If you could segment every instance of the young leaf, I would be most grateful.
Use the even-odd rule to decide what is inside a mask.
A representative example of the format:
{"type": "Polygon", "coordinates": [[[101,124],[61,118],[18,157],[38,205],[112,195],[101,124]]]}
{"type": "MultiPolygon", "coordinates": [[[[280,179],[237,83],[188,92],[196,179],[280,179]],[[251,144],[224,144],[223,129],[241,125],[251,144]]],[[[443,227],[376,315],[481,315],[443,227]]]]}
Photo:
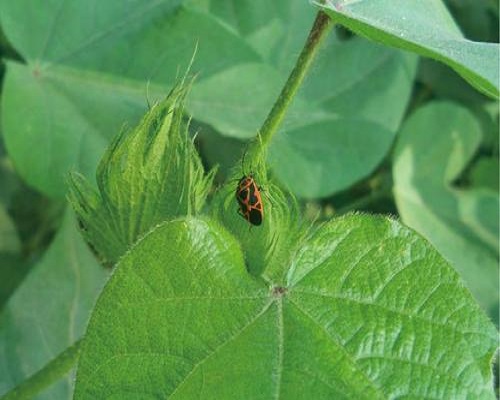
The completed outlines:
{"type": "MultiPolygon", "coordinates": [[[[50,247],[39,263],[34,266],[6,304],[0,317],[0,396],[33,374],[82,336],[91,310],[107,275],[91,254],[76,228],[75,217],[67,210],[62,225],[50,247]]],[[[69,399],[72,393],[73,381],[72,376],[66,376],[40,396],[36,399],[69,399]]]]}
{"type": "Polygon", "coordinates": [[[102,398],[245,399],[257,398],[314,399],[338,398],[381,399],[400,397],[415,398],[461,398],[494,399],[490,363],[497,344],[496,331],[464,287],[458,276],[428,243],[395,221],[379,217],[352,215],[324,224],[301,243],[297,243],[295,256],[286,264],[287,272],[282,286],[257,280],[246,271],[240,247],[233,237],[214,222],[190,218],[168,222],[151,231],[121,259],[97,303],[91,318],[78,366],[74,399],[102,398]]]}
{"type": "Polygon", "coordinates": [[[442,102],[434,102],[416,111],[407,121],[403,127],[395,152],[395,160],[393,166],[394,192],[397,205],[404,222],[424,235],[459,271],[473,293],[490,315],[497,320],[498,316],[498,287],[499,199],[498,192],[485,188],[457,188],[453,183],[475,154],[481,141],[481,133],[479,123],[468,110],[452,103],[442,102]]]}
{"type": "Polygon", "coordinates": [[[98,193],[83,176],[75,173],[71,174],[69,197],[81,223],[84,236],[106,263],[113,263],[141,236],[160,222],[182,215],[196,214],[203,205],[212,181],[214,171],[205,176],[201,161],[189,136],[187,124],[183,121],[184,115],[184,99],[188,87],[181,85],[175,87],[163,101],[153,106],[136,128],[132,132],[122,131],[108,148],[99,165],[97,172],[98,193]]]}
{"type": "Polygon", "coordinates": [[[407,2],[397,6],[390,0],[367,1],[363,0],[316,0],[314,3],[330,15],[333,20],[344,25],[356,33],[381,43],[409,50],[445,63],[454,69],[471,84],[479,90],[492,97],[499,98],[499,45],[495,43],[474,42],[464,38],[442,1],[430,0],[422,0],[415,2],[407,2]]]}

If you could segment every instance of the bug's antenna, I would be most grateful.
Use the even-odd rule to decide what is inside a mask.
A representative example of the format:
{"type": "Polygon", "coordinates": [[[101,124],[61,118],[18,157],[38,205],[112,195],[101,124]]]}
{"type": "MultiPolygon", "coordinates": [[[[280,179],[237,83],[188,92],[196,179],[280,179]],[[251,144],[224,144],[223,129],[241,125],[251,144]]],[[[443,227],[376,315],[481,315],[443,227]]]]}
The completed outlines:
{"type": "Polygon", "coordinates": [[[241,164],[243,174],[246,175],[244,165],[245,158],[248,150],[248,148],[246,148],[243,154],[242,159],[242,166],[241,164]]]}

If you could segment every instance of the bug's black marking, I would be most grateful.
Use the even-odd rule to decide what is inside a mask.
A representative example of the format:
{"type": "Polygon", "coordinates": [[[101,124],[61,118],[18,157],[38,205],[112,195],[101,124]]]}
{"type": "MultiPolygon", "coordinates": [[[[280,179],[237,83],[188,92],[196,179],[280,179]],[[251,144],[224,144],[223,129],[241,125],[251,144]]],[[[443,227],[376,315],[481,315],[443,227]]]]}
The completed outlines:
{"type": "Polygon", "coordinates": [[[247,215],[248,215],[248,219],[251,224],[256,225],[256,226],[261,225],[262,221],[262,211],[255,208],[251,208],[253,209],[250,209],[247,215]]]}

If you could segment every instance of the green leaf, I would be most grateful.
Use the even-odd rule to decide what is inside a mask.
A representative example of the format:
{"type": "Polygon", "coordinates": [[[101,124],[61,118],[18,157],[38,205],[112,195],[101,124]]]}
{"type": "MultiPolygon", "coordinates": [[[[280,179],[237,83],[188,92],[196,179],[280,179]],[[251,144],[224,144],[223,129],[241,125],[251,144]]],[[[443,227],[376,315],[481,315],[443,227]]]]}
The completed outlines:
{"type": "Polygon", "coordinates": [[[78,169],[90,177],[94,175],[97,164],[106,146],[113,136],[123,128],[124,124],[138,121],[146,108],[145,96],[141,97],[139,88],[136,93],[120,89],[115,82],[106,82],[97,78],[79,78],[70,72],[58,74],[52,67],[43,79],[26,66],[9,62],[4,85],[4,95],[2,99],[2,123],[7,150],[19,174],[31,185],[51,196],[63,196],[66,190],[65,177],[69,170],[78,169]],[[36,151],[33,151],[33,143],[37,144],[36,151]],[[96,85],[95,79],[101,83],[96,85]]]}
{"type": "Polygon", "coordinates": [[[445,100],[457,101],[463,104],[467,104],[471,107],[477,107],[477,105],[490,100],[480,92],[479,92],[459,75],[455,70],[451,69],[446,65],[432,59],[429,58],[421,60],[418,71],[418,81],[423,84],[423,91],[430,91],[429,95],[445,100]]]}
{"type": "Polygon", "coordinates": [[[499,199],[498,192],[484,188],[473,187],[466,189],[455,187],[453,183],[474,155],[481,141],[481,131],[478,123],[472,114],[464,108],[447,102],[434,102],[418,110],[408,119],[403,128],[396,148],[393,169],[395,197],[399,212],[404,222],[422,234],[457,268],[476,297],[493,318],[498,319],[498,287],[499,199]]]}
{"type": "Polygon", "coordinates": [[[348,216],[321,226],[302,243],[298,243],[295,256],[289,263],[284,287],[258,281],[246,271],[243,255],[235,239],[214,222],[189,218],[165,223],[151,232],[121,259],[97,303],[90,321],[78,366],[74,399],[103,398],[137,399],[170,398],[179,399],[330,398],[381,399],[400,397],[415,398],[461,398],[494,399],[490,363],[497,344],[496,331],[464,287],[458,276],[425,240],[394,221],[380,217],[348,216]]]}
{"type": "MultiPolygon", "coordinates": [[[[34,266],[32,270],[9,300],[0,316],[0,393],[4,393],[38,370],[73,343],[82,335],[88,320],[88,315],[101,288],[106,275],[105,271],[99,266],[76,230],[74,217],[68,212],[58,233],[51,246],[40,262],[34,266]]],[[[70,399],[72,391],[72,377],[68,376],[38,398],[43,399],[70,399]]]]}
{"type": "Polygon", "coordinates": [[[195,85],[188,101],[188,107],[195,117],[209,124],[226,135],[243,139],[253,137],[271,108],[278,95],[284,79],[275,69],[265,64],[257,63],[236,66],[214,75],[195,85]]]}
{"type": "Polygon", "coordinates": [[[442,1],[428,0],[423,0],[416,2],[408,2],[395,8],[393,1],[387,0],[368,1],[364,0],[320,0],[313,2],[321,8],[335,21],[347,27],[356,33],[381,43],[412,51],[424,56],[433,58],[445,63],[454,69],[468,81],[479,90],[492,97],[499,98],[499,45],[495,43],[474,42],[464,38],[442,1]]]}
{"type": "Polygon", "coordinates": [[[205,176],[201,161],[189,136],[187,124],[183,121],[184,115],[184,100],[188,87],[180,84],[160,103],[154,106],[144,117],[140,124],[132,132],[122,131],[110,146],[100,162],[97,173],[98,192],[81,174],[70,174],[70,200],[80,220],[84,236],[106,263],[112,264],[141,236],[160,222],[182,215],[196,214],[203,206],[212,182],[214,171],[205,176]]]}
{"type": "Polygon", "coordinates": [[[376,168],[391,146],[395,133],[376,123],[353,117],[353,119],[327,119],[291,130],[283,135],[278,135],[274,141],[271,150],[271,157],[273,170],[286,187],[297,195],[307,198],[323,197],[349,187],[358,180],[365,177],[376,168]]]}
{"type": "Polygon", "coordinates": [[[478,160],[471,172],[471,180],[474,187],[481,187],[488,188],[497,192],[499,191],[499,174],[500,168],[498,156],[496,157],[484,157],[478,160]]]}

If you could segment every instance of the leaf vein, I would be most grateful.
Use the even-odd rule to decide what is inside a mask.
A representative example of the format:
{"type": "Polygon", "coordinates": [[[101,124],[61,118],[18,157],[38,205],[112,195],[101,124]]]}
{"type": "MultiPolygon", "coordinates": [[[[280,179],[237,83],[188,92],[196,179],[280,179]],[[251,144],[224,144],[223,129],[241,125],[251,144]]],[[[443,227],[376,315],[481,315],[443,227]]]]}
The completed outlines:
{"type": "Polygon", "coordinates": [[[278,318],[277,322],[278,326],[278,352],[277,356],[278,360],[277,367],[277,382],[275,396],[277,400],[280,398],[281,390],[281,385],[283,365],[284,349],[283,350],[284,340],[283,303],[282,297],[277,300],[278,310],[278,318]]]}
{"type": "MultiPolygon", "coordinates": [[[[380,355],[368,355],[359,357],[356,359],[361,361],[366,360],[370,360],[393,361],[417,366],[425,369],[429,369],[437,375],[441,376],[445,376],[451,381],[455,383],[455,389],[461,388],[459,387],[465,383],[460,378],[460,374],[469,366],[473,365],[473,363],[467,363],[457,375],[457,376],[452,375],[442,368],[429,364],[425,364],[417,361],[405,359],[400,357],[380,355]]],[[[474,383],[468,382],[468,388],[473,389],[474,383]]]]}
{"type": "Polygon", "coordinates": [[[73,57],[82,51],[91,46],[110,35],[114,32],[123,27],[133,22],[138,20],[149,12],[162,5],[169,2],[165,0],[159,0],[153,2],[146,7],[141,8],[140,11],[129,16],[123,20],[116,23],[107,29],[96,33],[87,40],[82,43],[77,47],[71,51],[67,53],[62,55],[54,60],[54,63],[60,63],[73,57]]]}
{"type": "Polygon", "coordinates": [[[334,336],[330,331],[325,330],[324,326],[320,323],[309,313],[301,307],[294,301],[290,299],[291,303],[292,303],[319,328],[323,331],[323,332],[332,342],[346,357],[346,358],[352,366],[365,380],[368,385],[378,394],[383,398],[387,398],[382,388],[376,385],[376,383],[368,377],[368,376],[356,363],[356,361],[352,355],[348,353],[344,346],[340,343],[339,339],[334,336]]]}
{"type": "Polygon", "coordinates": [[[260,318],[269,308],[274,301],[269,301],[258,314],[248,322],[239,330],[235,334],[228,338],[211,352],[204,357],[195,364],[191,370],[183,379],[178,385],[173,392],[169,394],[169,398],[170,397],[174,396],[178,391],[189,379],[195,372],[199,368],[210,358],[214,356],[219,351],[229,343],[230,343],[237,338],[248,328],[260,318]]]}
{"type": "Polygon", "coordinates": [[[371,306],[382,309],[387,312],[393,313],[413,319],[417,319],[421,321],[426,322],[432,325],[449,329],[456,333],[464,335],[469,334],[473,334],[485,337],[492,341],[492,338],[487,334],[483,332],[462,330],[458,329],[456,325],[448,325],[444,322],[426,318],[420,315],[415,315],[403,310],[399,310],[380,304],[369,301],[358,299],[343,295],[333,295],[329,293],[325,293],[320,291],[307,291],[294,289],[293,293],[303,294],[328,298],[335,300],[343,300],[355,303],[355,304],[365,306],[371,306]]]}

